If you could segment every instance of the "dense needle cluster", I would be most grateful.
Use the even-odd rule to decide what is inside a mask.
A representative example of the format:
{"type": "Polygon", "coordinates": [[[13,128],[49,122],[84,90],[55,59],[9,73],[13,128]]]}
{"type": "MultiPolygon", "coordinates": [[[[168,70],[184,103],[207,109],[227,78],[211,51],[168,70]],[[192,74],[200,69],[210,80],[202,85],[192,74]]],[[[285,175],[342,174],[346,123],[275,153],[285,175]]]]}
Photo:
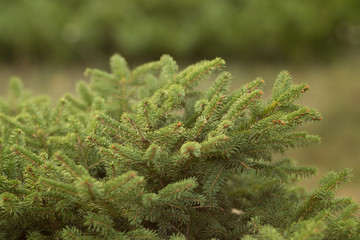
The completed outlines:
{"type": "Polygon", "coordinates": [[[270,99],[262,100],[264,80],[259,78],[234,91],[229,91],[231,76],[224,68],[224,60],[218,58],[197,63],[179,71],[176,62],[166,54],[158,61],[147,63],[131,71],[122,56],[116,55],[111,58],[111,73],[93,69],[86,72],[91,79],[91,83],[79,82],[77,86],[79,98],[68,94],[53,105],[48,97],[34,97],[22,89],[21,82],[15,78],[10,81],[8,97],[0,101],[0,239],[173,239],[295,239],[360,239],[360,227],[357,215],[358,206],[352,199],[335,199],[335,191],[340,184],[349,181],[350,171],[330,172],[321,179],[318,190],[306,194],[294,184],[297,179],[314,175],[315,168],[296,166],[290,158],[274,158],[287,149],[319,142],[319,137],[295,130],[301,124],[322,119],[316,110],[295,103],[310,87],[305,84],[295,85],[287,72],[283,71],[277,76],[270,99]],[[216,77],[208,91],[195,91],[197,83],[211,75],[216,77]]]}

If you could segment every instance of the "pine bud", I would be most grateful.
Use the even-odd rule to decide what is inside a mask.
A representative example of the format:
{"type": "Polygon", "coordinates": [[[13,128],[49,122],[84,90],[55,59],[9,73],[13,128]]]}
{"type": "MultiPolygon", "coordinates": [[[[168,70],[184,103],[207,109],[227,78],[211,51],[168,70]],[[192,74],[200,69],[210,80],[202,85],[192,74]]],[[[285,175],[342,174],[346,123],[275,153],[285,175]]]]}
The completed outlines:
{"type": "Polygon", "coordinates": [[[303,90],[302,91],[303,93],[309,89],[309,86],[305,86],[303,90]]]}
{"type": "Polygon", "coordinates": [[[193,141],[192,142],[188,142],[184,144],[181,148],[181,154],[186,155],[188,156],[193,155],[196,157],[200,157],[201,153],[201,144],[193,141]]]}

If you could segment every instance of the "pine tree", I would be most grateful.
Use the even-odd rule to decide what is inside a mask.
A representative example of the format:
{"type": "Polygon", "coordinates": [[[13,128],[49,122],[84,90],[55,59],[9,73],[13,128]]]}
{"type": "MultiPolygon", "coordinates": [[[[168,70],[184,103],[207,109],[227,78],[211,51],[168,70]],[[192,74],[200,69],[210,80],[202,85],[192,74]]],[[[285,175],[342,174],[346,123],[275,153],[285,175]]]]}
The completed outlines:
{"type": "Polygon", "coordinates": [[[297,166],[292,159],[275,157],[284,154],[287,149],[319,142],[319,137],[295,129],[305,122],[322,120],[316,110],[295,103],[309,88],[307,84],[294,85],[287,71],[281,72],[276,79],[271,96],[267,101],[262,100],[264,80],[259,78],[230,93],[231,74],[223,70],[226,62],[219,58],[194,64],[180,71],[175,61],[166,54],[158,61],[147,63],[131,70],[121,55],[115,55],[110,60],[111,73],[93,69],[85,71],[92,81],[88,84],[82,81],[77,84],[78,97],[67,94],[54,105],[49,98],[32,96],[24,90],[19,79],[11,78],[8,97],[0,101],[0,239],[190,239],[360,239],[360,228],[357,205],[352,199],[335,197],[336,189],[343,183],[349,182],[350,170],[328,173],[321,179],[318,189],[308,194],[294,184],[298,179],[314,176],[315,168],[297,166]],[[197,83],[211,75],[216,77],[213,85],[205,92],[195,90],[197,83]]]}

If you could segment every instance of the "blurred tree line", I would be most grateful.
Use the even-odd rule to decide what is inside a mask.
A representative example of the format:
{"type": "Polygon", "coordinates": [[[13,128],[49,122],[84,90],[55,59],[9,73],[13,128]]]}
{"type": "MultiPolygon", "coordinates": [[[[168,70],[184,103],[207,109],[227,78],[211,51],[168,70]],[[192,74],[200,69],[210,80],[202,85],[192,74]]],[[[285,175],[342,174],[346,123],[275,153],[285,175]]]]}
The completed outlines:
{"type": "Polygon", "coordinates": [[[166,52],[178,59],[195,59],[212,57],[216,55],[228,58],[248,58],[269,60],[278,59],[286,59],[295,60],[310,57],[332,57],[338,48],[351,45],[360,45],[360,0],[294,0],[290,1],[278,0],[200,0],[196,1],[190,0],[114,0],[100,1],[96,0],[80,1],[65,0],[59,1],[37,0],[0,0],[0,62],[11,62],[20,59],[27,59],[33,61],[90,61],[107,57],[115,52],[119,52],[131,60],[143,60],[156,57],[166,52]]]}

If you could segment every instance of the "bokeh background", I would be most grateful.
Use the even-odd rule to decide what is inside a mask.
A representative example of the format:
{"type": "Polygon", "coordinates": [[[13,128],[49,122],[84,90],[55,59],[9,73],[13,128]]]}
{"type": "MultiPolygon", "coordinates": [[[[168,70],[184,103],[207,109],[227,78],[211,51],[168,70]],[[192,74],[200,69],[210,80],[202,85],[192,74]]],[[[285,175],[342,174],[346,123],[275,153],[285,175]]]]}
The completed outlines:
{"type": "MultiPolygon", "coordinates": [[[[346,167],[353,168],[354,177],[352,183],[343,187],[340,196],[351,196],[360,202],[360,0],[294,0],[290,1],[278,0],[151,0],[114,0],[100,1],[96,0],[80,1],[65,0],[59,1],[37,0],[0,0],[0,95],[6,94],[6,84],[11,75],[20,76],[24,81],[26,87],[36,94],[49,94],[57,99],[66,92],[74,92],[75,81],[83,78],[83,73],[86,67],[108,69],[108,58],[116,52],[124,56],[131,66],[157,59],[164,53],[170,54],[183,66],[205,58],[209,59],[219,56],[227,60],[227,68],[234,76],[233,89],[259,76],[263,77],[267,83],[266,93],[269,92],[276,76],[281,69],[289,70],[296,83],[308,82],[312,90],[302,98],[301,103],[318,109],[323,115],[323,122],[307,124],[304,128],[310,132],[321,136],[323,144],[291,151],[286,154],[295,158],[299,164],[319,167],[319,176],[330,170],[338,170],[346,167]]],[[[313,189],[316,185],[318,177],[300,183],[308,189],[313,189]]]]}

